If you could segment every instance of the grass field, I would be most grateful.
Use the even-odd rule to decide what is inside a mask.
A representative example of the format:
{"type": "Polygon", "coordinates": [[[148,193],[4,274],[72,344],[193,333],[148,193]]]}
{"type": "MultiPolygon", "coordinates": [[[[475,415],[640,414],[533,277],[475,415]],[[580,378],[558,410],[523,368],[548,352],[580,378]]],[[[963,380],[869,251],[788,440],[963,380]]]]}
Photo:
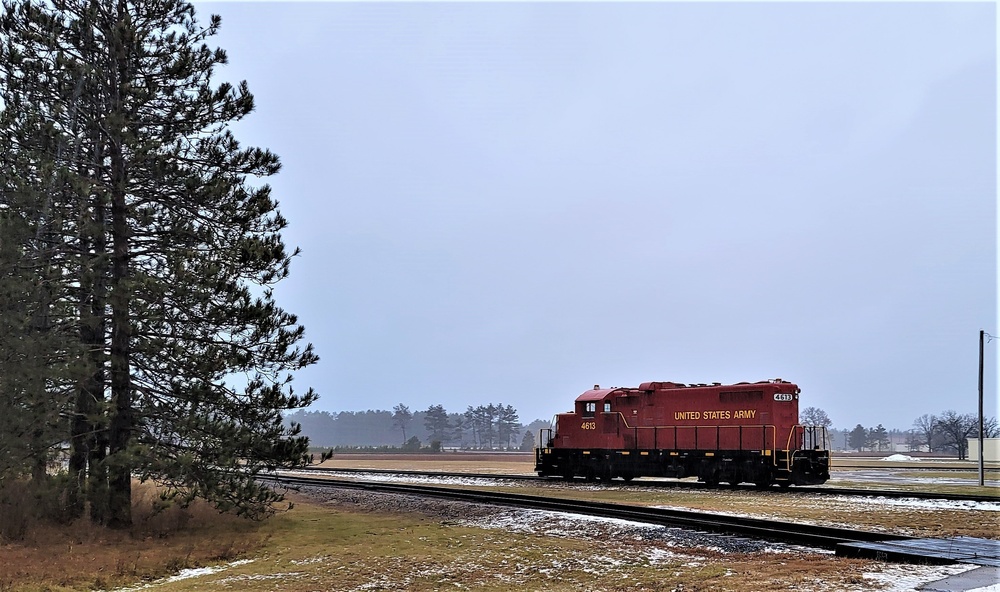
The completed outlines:
{"type": "MultiPolygon", "coordinates": [[[[458,505],[444,507],[412,498],[353,492],[323,497],[294,494],[295,508],[264,523],[251,523],[218,514],[203,504],[154,516],[137,512],[141,523],[132,536],[80,526],[62,530],[35,528],[25,544],[0,546],[0,590],[112,590],[179,573],[196,576],[172,581],[158,580],[150,589],[168,592],[203,590],[550,590],[866,590],[906,590],[956,571],[836,558],[829,554],[786,548],[778,551],[751,546],[728,551],[714,544],[680,547],[672,536],[601,522],[564,523],[552,518],[528,518],[513,511],[458,505]],[[218,571],[185,572],[181,570],[210,567],[218,571]]],[[[568,490],[555,485],[529,485],[519,492],[778,517],[819,523],[842,524],[927,536],[998,536],[998,512],[925,505],[859,504],[856,500],[737,491],[642,490],[613,487],[568,490]]],[[[482,458],[336,458],[325,465],[376,468],[395,468],[504,473],[531,473],[531,458],[482,458]]],[[[149,506],[142,498],[137,500],[137,509],[149,506]]]]}
{"type": "MultiPolygon", "coordinates": [[[[418,504],[391,512],[367,495],[358,499],[320,500],[298,497],[295,508],[240,534],[254,541],[239,555],[215,560],[187,555],[187,566],[216,564],[215,571],[188,572],[189,578],[155,582],[150,589],[166,592],[214,590],[360,591],[377,590],[463,590],[504,591],[513,589],[566,591],[587,590],[629,591],[712,590],[759,592],[775,590],[873,590],[907,581],[929,581],[954,571],[836,558],[829,554],[791,549],[759,548],[746,552],[704,548],[679,548],[667,537],[600,523],[587,523],[572,531],[553,521],[534,524],[534,532],[499,526],[513,511],[500,509],[495,515],[475,516],[476,522],[469,525],[461,509],[444,516],[439,508],[418,504]]],[[[161,575],[166,567],[140,561],[111,578],[101,574],[138,553],[127,542],[103,540],[87,550],[91,558],[107,557],[97,572],[84,561],[74,567],[80,571],[74,579],[41,577],[28,581],[6,581],[3,590],[81,590],[139,582],[146,577],[161,575]]],[[[200,539],[223,541],[201,530],[177,538],[170,547],[182,549],[200,539]]],[[[53,554],[53,563],[59,558],[56,549],[41,549],[53,554]]]]}
{"type": "Polygon", "coordinates": [[[151,486],[135,486],[133,516],[136,526],[130,531],[112,531],[92,526],[84,521],[68,526],[34,525],[28,530],[25,540],[16,543],[0,544],[0,590],[78,590],[105,589],[176,574],[181,569],[229,561],[254,553],[267,542],[268,532],[257,524],[232,516],[220,514],[206,504],[196,503],[185,510],[175,507],[154,515],[150,510],[155,496],[151,486]]]}

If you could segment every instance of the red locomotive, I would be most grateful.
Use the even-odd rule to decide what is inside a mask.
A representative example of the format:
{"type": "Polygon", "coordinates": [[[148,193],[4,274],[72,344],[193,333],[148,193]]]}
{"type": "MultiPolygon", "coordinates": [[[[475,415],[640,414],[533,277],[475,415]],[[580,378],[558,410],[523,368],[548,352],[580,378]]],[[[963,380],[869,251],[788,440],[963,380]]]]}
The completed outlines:
{"type": "Polygon", "coordinates": [[[637,476],[680,477],[696,476],[708,484],[750,482],[764,488],[776,483],[782,486],[820,484],[829,479],[829,452],[826,432],[823,426],[803,426],[798,423],[798,385],[778,379],[753,383],[724,384],[681,384],[670,382],[647,382],[636,388],[594,388],[577,397],[574,411],[556,415],[551,428],[541,430],[535,469],[539,475],[608,480],[618,477],[628,481],[637,476]]]}

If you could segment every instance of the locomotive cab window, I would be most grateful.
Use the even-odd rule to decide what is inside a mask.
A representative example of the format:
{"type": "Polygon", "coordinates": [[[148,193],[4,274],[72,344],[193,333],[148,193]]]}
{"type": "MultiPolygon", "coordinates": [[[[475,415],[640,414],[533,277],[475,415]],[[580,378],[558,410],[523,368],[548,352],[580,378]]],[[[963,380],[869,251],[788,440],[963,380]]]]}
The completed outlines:
{"type": "Polygon", "coordinates": [[[594,416],[596,412],[596,402],[586,402],[584,410],[584,415],[590,417],[594,416]]]}
{"type": "Polygon", "coordinates": [[[605,402],[604,405],[604,412],[606,413],[611,412],[611,403],[609,402],[605,402]]]}

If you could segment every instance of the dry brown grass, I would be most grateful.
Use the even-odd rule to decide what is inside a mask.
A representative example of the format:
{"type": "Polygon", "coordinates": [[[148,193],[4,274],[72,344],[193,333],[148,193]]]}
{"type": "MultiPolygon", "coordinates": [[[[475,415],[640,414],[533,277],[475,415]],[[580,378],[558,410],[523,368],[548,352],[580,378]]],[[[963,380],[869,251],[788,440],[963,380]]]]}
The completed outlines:
{"type": "Polygon", "coordinates": [[[156,491],[148,484],[134,486],[133,505],[134,525],[130,532],[109,530],[80,519],[67,527],[40,523],[31,525],[20,542],[0,545],[0,590],[71,590],[112,587],[140,580],[156,578],[175,573],[180,569],[234,559],[260,547],[265,541],[258,524],[218,512],[207,503],[197,502],[185,509],[175,506],[159,512],[153,512],[156,491]]]}
{"type": "Polygon", "coordinates": [[[501,528],[478,528],[408,503],[406,512],[390,512],[361,493],[352,501],[298,501],[293,511],[275,518],[268,528],[274,535],[253,563],[230,567],[218,573],[157,586],[161,592],[237,589],[246,591],[383,590],[429,591],[458,589],[488,591],[527,590],[578,591],[612,591],[725,590],[749,592],[780,590],[878,590],[882,583],[869,576],[883,572],[888,579],[907,577],[924,569],[862,560],[849,560],[809,551],[727,553],[705,548],[678,548],[665,541],[612,535],[595,523],[582,535],[555,535],[501,528]]]}
{"type": "MultiPolygon", "coordinates": [[[[189,517],[164,517],[161,524],[151,524],[144,539],[78,525],[67,531],[32,532],[33,544],[0,548],[0,566],[4,571],[3,590],[82,590],[133,584],[145,578],[176,572],[181,567],[230,562],[238,553],[237,540],[254,562],[226,567],[221,571],[185,580],[157,583],[160,592],[232,589],[252,591],[377,590],[415,590],[470,589],[488,591],[519,589],[564,591],[577,590],[611,591],[722,590],[757,592],[776,590],[876,590],[881,583],[870,576],[882,572],[888,578],[908,577],[917,568],[862,560],[849,560],[803,550],[734,553],[702,548],[677,549],[666,542],[610,534],[595,524],[583,534],[557,536],[502,528],[479,528],[433,510],[434,503],[405,502],[405,511],[387,511],[385,503],[374,503],[370,494],[354,492],[336,500],[310,499],[295,494],[296,508],[259,526],[221,516],[206,506],[193,507],[189,517]],[[7,571],[8,566],[24,566],[22,572],[7,571]]],[[[708,502],[694,496],[686,500],[691,506],[708,502]]]]}
{"type": "MultiPolygon", "coordinates": [[[[862,560],[849,560],[803,550],[786,553],[722,553],[708,549],[665,549],[666,557],[653,562],[649,554],[651,542],[621,538],[602,541],[596,533],[585,536],[550,536],[541,531],[529,532],[479,528],[418,511],[393,511],[364,504],[369,494],[357,494],[359,502],[324,503],[298,496],[296,508],[260,525],[219,514],[205,503],[152,515],[153,489],[136,487],[136,529],[131,533],[110,532],[80,522],[68,528],[30,528],[23,544],[0,547],[0,590],[83,590],[121,586],[176,573],[181,568],[230,563],[235,558],[253,557],[253,563],[229,566],[216,574],[156,585],[161,592],[231,589],[248,590],[419,590],[465,589],[488,590],[738,590],[749,592],[776,590],[875,590],[881,584],[870,576],[880,571],[888,579],[908,577],[915,568],[862,560]]],[[[929,536],[962,535],[996,537],[996,513],[897,507],[865,507],[849,501],[835,502],[816,496],[790,496],[775,492],[720,492],[602,488],[569,490],[553,486],[522,488],[522,492],[721,511],[886,529],[929,536]]],[[[335,459],[329,463],[383,464],[384,468],[422,468],[476,472],[531,473],[531,458],[436,458],[428,459],[335,459]]]]}

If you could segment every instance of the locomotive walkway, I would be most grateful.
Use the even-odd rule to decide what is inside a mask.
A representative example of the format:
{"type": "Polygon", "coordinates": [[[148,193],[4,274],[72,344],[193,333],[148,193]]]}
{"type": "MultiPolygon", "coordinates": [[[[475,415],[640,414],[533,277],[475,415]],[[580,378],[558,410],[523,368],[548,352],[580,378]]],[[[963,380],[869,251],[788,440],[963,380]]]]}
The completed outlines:
{"type": "Polygon", "coordinates": [[[834,550],[838,556],[862,557],[887,561],[932,564],[970,563],[981,566],[1000,567],[1000,541],[960,537],[953,539],[927,539],[850,529],[714,514],[702,512],[644,507],[610,503],[552,498],[529,495],[422,485],[344,480],[284,474],[268,478],[278,484],[289,487],[348,488],[377,492],[424,496],[492,505],[501,505],[521,508],[571,513],[748,537],[834,550]]]}

